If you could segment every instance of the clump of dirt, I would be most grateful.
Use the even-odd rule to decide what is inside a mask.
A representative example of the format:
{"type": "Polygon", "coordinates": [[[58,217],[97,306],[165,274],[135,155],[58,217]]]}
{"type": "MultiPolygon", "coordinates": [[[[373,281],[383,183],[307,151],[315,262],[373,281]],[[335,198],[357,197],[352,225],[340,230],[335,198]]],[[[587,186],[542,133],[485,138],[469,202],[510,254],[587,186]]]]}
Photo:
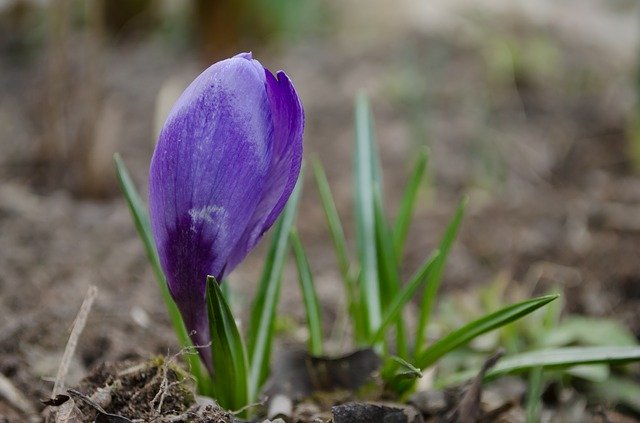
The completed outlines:
{"type": "MultiPolygon", "coordinates": [[[[202,421],[233,422],[232,416],[214,404],[199,404],[194,393],[194,384],[189,375],[170,358],[160,357],[145,361],[128,361],[101,364],[94,368],[81,382],[77,388],[67,391],[69,401],[74,401],[76,421],[88,422],[99,421],[143,421],[166,422],[198,422],[202,421]]],[[[55,414],[61,414],[66,399],[63,395],[62,403],[55,414]]]]}

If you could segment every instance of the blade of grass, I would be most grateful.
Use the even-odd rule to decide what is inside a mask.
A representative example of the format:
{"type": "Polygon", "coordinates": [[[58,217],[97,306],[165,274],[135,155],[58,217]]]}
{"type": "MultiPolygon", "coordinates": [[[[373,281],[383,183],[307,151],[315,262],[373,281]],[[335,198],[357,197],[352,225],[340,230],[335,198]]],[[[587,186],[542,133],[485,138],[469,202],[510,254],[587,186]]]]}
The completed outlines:
{"type": "Polygon", "coordinates": [[[640,346],[617,346],[613,347],[570,347],[546,350],[532,351],[505,357],[486,375],[486,379],[490,380],[503,375],[523,372],[539,367],[558,370],[579,365],[594,364],[605,364],[614,365],[640,361],[640,346]]]}
{"type": "Polygon", "coordinates": [[[396,319],[400,317],[402,309],[411,299],[419,287],[428,279],[428,275],[432,272],[439,256],[439,251],[436,250],[421,266],[404,288],[396,294],[384,315],[383,321],[378,330],[371,338],[371,345],[383,338],[387,327],[396,319]]]}
{"type": "Polygon", "coordinates": [[[635,413],[640,414],[640,384],[631,380],[614,376],[610,376],[608,379],[600,383],[594,385],[593,389],[599,401],[605,399],[608,401],[616,403],[620,403],[634,410],[635,413]]]}
{"type": "Polygon", "coordinates": [[[428,157],[425,149],[420,149],[418,158],[414,166],[408,183],[405,189],[398,214],[396,218],[393,231],[394,239],[394,247],[396,256],[399,262],[402,259],[407,235],[414,209],[420,185],[423,179],[426,167],[428,157]]]}
{"type": "MultiPolygon", "coordinates": [[[[640,346],[599,347],[570,347],[532,351],[504,357],[496,366],[486,373],[484,381],[488,382],[502,376],[527,372],[537,368],[542,368],[546,371],[569,369],[576,366],[605,364],[610,365],[626,364],[640,361],[640,346]]],[[[435,384],[436,389],[459,384],[476,376],[478,370],[470,370],[455,374],[449,377],[439,380],[435,384]]]]}
{"type": "Polygon", "coordinates": [[[335,204],[324,169],[320,161],[316,157],[312,161],[313,171],[324,212],[328,223],[336,257],[341,274],[345,280],[349,279],[349,264],[350,260],[347,251],[347,245],[342,225],[335,204]]]}
{"type": "Polygon", "coordinates": [[[224,280],[220,283],[221,290],[227,303],[233,312],[233,308],[232,293],[230,289],[230,284],[224,280]]]}
{"type": "Polygon", "coordinates": [[[410,363],[398,356],[390,356],[388,361],[392,364],[384,366],[382,373],[383,380],[388,381],[392,380],[395,382],[400,382],[409,379],[417,379],[422,377],[422,372],[410,363]]]}
{"type": "Polygon", "coordinates": [[[419,319],[418,325],[416,330],[414,355],[416,359],[421,355],[425,337],[427,325],[430,318],[435,301],[438,292],[447,258],[460,226],[468,200],[465,196],[460,202],[453,217],[447,227],[444,234],[439,247],[440,253],[437,264],[429,275],[424,291],[421,303],[419,319]]]}
{"type": "Polygon", "coordinates": [[[540,416],[542,409],[542,400],[541,402],[543,379],[543,369],[539,367],[530,372],[529,383],[527,394],[526,409],[526,423],[535,423],[540,422],[540,416]]]}
{"type": "MultiPolygon", "coordinates": [[[[127,203],[139,236],[142,241],[161,293],[172,325],[181,346],[193,351],[193,346],[179,311],[171,296],[155,245],[148,216],[133,182],[120,155],[116,152],[114,159],[119,184],[127,203]]],[[[198,391],[203,393],[207,390],[209,385],[207,372],[203,368],[197,353],[190,353],[186,355],[191,371],[195,377],[198,385],[198,391]]]]}
{"type": "Polygon", "coordinates": [[[356,232],[358,256],[360,264],[360,274],[359,278],[360,294],[366,322],[365,333],[366,337],[377,330],[381,322],[381,310],[375,238],[375,225],[373,201],[373,185],[377,177],[375,173],[376,160],[373,148],[372,120],[367,99],[361,92],[356,99],[355,114],[355,178],[354,185],[356,232]]]}
{"type": "Polygon", "coordinates": [[[294,221],[302,183],[301,176],[274,230],[272,241],[265,261],[265,265],[258,288],[258,292],[253,302],[248,335],[248,347],[250,368],[249,385],[249,402],[255,402],[260,387],[268,375],[269,364],[274,330],[275,314],[279,296],[283,270],[289,244],[289,235],[294,221]]]}
{"type": "MultiPolygon", "coordinates": [[[[399,268],[399,264],[394,250],[392,237],[384,211],[382,201],[382,196],[379,184],[374,184],[374,197],[373,195],[376,239],[376,244],[380,292],[383,298],[395,298],[402,287],[400,281],[399,268]]],[[[396,326],[396,354],[401,357],[407,358],[408,352],[404,322],[402,318],[401,308],[397,313],[393,314],[392,318],[396,326]]],[[[381,336],[376,336],[370,340],[371,346],[383,340],[386,329],[392,321],[385,322],[383,317],[384,330],[378,329],[377,333],[381,336]]],[[[391,303],[387,302],[382,302],[382,311],[383,315],[389,311],[391,303]]]]}
{"type": "Polygon", "coordinates": [[[333,198],[324,169],[320,161],[314,158],[312,162],[315,179],[323,208],[329,228],[339,268],[345,288],[347,299],[347,307],[353,323],[356,337],[356,342],[360,343],[365,341],[364,337],[360,337],[364,333],[362,314],[356,280],[351,273],[350,268],[350,261],[348,253],[347,245],[342,225],[333,198]]]}
{"type": "Polygon", "coordinates": [[[294,254],[298,270],[300,287],[302,292],[307,320],[307,324],[309,332],[309,351],[315,356],[319,356],[323,354],[322,327],[320,309],[312,274],[306,254],[296,230],[292,229],[290,236],[290,240],[294,254]]]}
{"type": "MultiPolygon", "coordinates": [[[[466,344],[475,338],[485,333],[498,328],[523,317],[554,300],[559,297],[556,295],[547,295],[507,306],[497,311],[482,317],[461,327],[435,342],[421,353],[415,361],[417,367],[423,370],[434,364],[437,360],[449,352],[466,344]]],[[[502,360],[497,366],[504,362],[502,360]]]]}
{"type": "Polygon", "coordinates": [[[229,410],[237,410],[248,405],[248,392],[247,357],[245,348],[241,338],[232,313],[217,282],[213,276],[207,276],[206,296],[212,347],[212,361],[215,372],[212,377],[212,384],[213,396],[222,408],[229,410]]]}

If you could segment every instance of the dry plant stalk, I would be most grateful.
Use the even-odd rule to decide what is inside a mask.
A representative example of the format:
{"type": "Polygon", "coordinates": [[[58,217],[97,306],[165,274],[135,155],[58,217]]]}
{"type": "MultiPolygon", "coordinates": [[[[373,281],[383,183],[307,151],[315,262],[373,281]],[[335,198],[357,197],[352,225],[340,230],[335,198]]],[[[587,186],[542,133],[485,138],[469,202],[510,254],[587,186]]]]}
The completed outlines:
{"type": "Polygon", "coordinates": [[[80,336],[84,328],[93,303],[97,295],[98,291],[96,286],[90,286],[74,322],[73,327],[64,351],[56,377],[54,387],[52,393],[52,398],[53,398],[62,393],[66,376],[80,336]]]}
{"type": "Polygon", "coordinates": [[[15,387],[7,377],[0,373],[0,398],[4,398],[10,404],[19,410],[26,414],[30,415],[34,413],[34,409],[32,405],[27,399],[23,393],[15,387]]]}

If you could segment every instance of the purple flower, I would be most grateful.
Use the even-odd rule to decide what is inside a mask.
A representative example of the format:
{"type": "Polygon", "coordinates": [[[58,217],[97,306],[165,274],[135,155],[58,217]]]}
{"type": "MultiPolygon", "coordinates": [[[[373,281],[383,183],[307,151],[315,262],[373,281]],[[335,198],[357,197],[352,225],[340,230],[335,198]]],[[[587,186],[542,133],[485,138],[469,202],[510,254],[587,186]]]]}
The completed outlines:
{"type": "MultiPolygon", "coordinates": [[[[173,107],[161,132],[150,166],[149,205],[151,225],[161,262],[170,290],[195,345],[207,345],[210,338],[205,300],[205,284],[207,275],[213,275],[219,282],[244,259],[281,213],[296,183],[301,168],[304,115],[302,105],[289,78],[280,70],[275,77],[247,52],[212,65],[196,78],[184,92],[173,107]]],[[[211,371],[210,356],[200,349],[203,359],[211,371]]]]}

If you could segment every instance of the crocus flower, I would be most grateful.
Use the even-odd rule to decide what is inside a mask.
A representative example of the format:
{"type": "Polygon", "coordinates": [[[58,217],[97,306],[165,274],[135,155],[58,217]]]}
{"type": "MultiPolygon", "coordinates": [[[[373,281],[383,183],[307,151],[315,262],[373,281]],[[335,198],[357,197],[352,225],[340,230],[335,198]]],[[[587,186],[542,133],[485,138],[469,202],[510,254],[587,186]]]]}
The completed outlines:
{"type": "MultiPolygon", "coordinates": [[[[160,134],[150,166],[149,195],[149,208],[152,230],[170,291],[181,313],[195,346],[207,346],[210,337],[205,299],[206,276],[213,275],[219,282],[244,259],[281,213],[296,183],[301,167],[304,115],[302,105],[291,82],[285,73],[280,70],[275,76],[247,52],[211,65],[191,83],[173,107],[160,134]]],[[[200,349],[201,355],[211,371],[210,356],[200,349]]]]}

